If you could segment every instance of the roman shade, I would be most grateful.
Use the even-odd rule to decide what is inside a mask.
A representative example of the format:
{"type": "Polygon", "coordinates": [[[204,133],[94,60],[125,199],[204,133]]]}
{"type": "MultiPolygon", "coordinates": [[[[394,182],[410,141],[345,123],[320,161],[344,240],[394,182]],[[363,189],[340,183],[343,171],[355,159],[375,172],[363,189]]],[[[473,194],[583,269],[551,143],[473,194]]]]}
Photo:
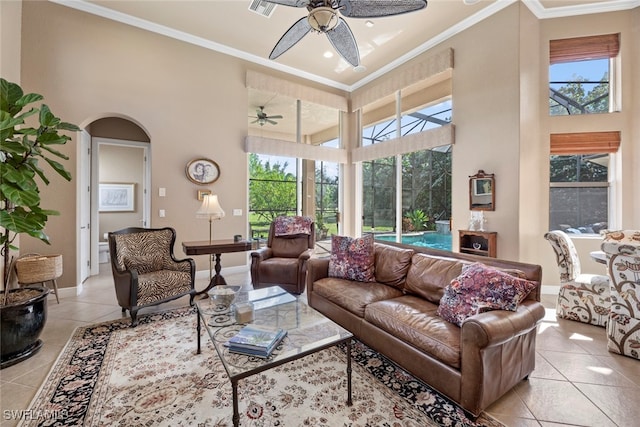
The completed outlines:
{"type": "Polygon", "coordinates": [[[620,145],[621,135],[620,131],[607,131],[603,132],[587,132],[550,134],[550,153],[553,155],[568,155],[583,154],[606,153],[615,153],[618,149],[620,145]]]}
{"type": "Polygon", "coordinates": [[[550,64],[575,61],[611,58],[618,56],[620,46],[619,41],[619,34],[608,34],[606,35],[600,35],[554,40],[550,40],[550,64]]]}

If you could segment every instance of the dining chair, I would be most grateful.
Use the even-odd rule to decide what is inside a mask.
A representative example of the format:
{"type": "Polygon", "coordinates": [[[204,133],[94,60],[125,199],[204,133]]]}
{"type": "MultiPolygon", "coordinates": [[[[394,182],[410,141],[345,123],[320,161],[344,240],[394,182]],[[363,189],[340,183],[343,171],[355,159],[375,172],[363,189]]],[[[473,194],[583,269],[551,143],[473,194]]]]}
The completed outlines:
{"type": "Polygon", "coordinates": [[[581,267],[578,253],[572,241],[564,231],[554,230],[544,234],[545,239],[549,241],[555,253],[560,275],[560,288],[556,308],[556,314],[558,318],[567,319],[604,327],[607,323],[609,316],[610,304],[609,277],[605,275],[585,274],[581,273],[581,267]]]}

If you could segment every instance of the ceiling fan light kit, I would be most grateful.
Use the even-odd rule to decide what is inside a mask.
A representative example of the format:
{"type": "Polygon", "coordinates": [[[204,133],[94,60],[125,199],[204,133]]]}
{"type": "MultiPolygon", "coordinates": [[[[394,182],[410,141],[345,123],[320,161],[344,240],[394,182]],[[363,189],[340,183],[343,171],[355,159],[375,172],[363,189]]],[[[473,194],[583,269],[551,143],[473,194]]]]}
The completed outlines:
{"type": "Polygon", "coordinates": [[[308,16],[300,19],[290,27],[276,44],[269,56],[270,59],[275,59],[290,49],[312,30],[316,32],[326,34],[334,48],[348,63],[357,68],[360,64],[360,57],[356,41],[351,30],[346,22],[338,13],[346,17],[359,18],[373,18],[397,15],[417,11],[423,9],[427,6],[427,0],[264,0],[270,3],[299,8],[306,7],[308,11],[308,16]]]}
{"type": "Polygon", "coordinates": [[[329,7],[320,7],[313,9],[309,12],[308,19],[309,23],[313,30],[323,33],[325,33],[334,29],[338,23],[337,11],[329,7]]]}

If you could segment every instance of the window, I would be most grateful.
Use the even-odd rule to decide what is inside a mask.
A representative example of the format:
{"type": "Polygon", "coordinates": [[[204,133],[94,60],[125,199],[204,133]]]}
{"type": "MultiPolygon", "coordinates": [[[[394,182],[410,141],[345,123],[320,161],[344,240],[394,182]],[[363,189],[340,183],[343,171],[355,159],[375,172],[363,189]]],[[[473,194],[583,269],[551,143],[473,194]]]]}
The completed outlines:
{"type": "MultiPolygon", "coordinates": [[[[451,100],[449,99],[434,105],[420,107],[411,112],[403,113],[400,121],[401,125],[401,135],[404,136],[421,132],[450,123],[452,111],[451,100]]],[[[366,146],[392,139],[397,137],[396,117],[389,119],[380,121],[363,128],[362,135],[362,146],[366,146]]]]}
{"type": "Polygon", "coordinates": [[[252,238],[266,238],[270,224],[279,215],[295,215],[297,211],[297,162],[295,158],[291,158],[250,153],[249,158],[249,221],[251,226],[252,238]]]}
{"type": "Polygon", "coordinates": [[[556,134],[551,135],[550,176],[550,230],[559,229],[569,233],[580,234],[593,234],[609,227],[609,172],[611,161],[610,154],[617,151],[620,141],[620,132],[592,132],[588,133],[556,134]]]}
{"type": "MultiPolygon", "coordinates": [[[[325,239],[332,234],[338,234],[339,190],[339,163],[323,161],[315,161],[315,210],[316,234],[319,240],[325,239]]],[[[340,142],[337,138],[321,144],[326,147],[338,148],[340,142]]]]}
{"type": "Polygon", "coordinates": [[[396,164],[395,157],[388,157],[371,161],[363,162],[363,220],[362,225],[363,231],[376,230],[390,231],[395,230],[395,197],[396,192],[395,173],[396,164]]]}
{"type": "Polygon", "coordinates": [[[550,115],[566,115],[600,113],[606,113],[614,110],[611,93],[612,86],[611,82],[613,59],[617,57],[619,50],[619,35],[615,34],[583,37],[550,41],[549,94],[549,107],[550,115]]]}

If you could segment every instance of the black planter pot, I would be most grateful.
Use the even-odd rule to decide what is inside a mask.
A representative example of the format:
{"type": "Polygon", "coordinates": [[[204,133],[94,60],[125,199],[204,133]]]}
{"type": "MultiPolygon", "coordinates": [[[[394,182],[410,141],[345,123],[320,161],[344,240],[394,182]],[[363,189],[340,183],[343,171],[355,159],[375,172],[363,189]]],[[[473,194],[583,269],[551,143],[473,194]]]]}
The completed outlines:
{"type": "MultiPolygon", "coordinates": [[[[39,295],[19,303],[0,307],[0,345],[1,349],[0,354],[1,358],[0,369],[13,365],[30,357],[39,351],[43,344],[39,337],[46,323],[48,289],[36,286],[29,286],[18,289],[12,289],[8,292],[16,292],[22,289],[33,289],[41,292],[39,295]]],[[[0,293],[0,297],[5,296],[0,293]]]]}

